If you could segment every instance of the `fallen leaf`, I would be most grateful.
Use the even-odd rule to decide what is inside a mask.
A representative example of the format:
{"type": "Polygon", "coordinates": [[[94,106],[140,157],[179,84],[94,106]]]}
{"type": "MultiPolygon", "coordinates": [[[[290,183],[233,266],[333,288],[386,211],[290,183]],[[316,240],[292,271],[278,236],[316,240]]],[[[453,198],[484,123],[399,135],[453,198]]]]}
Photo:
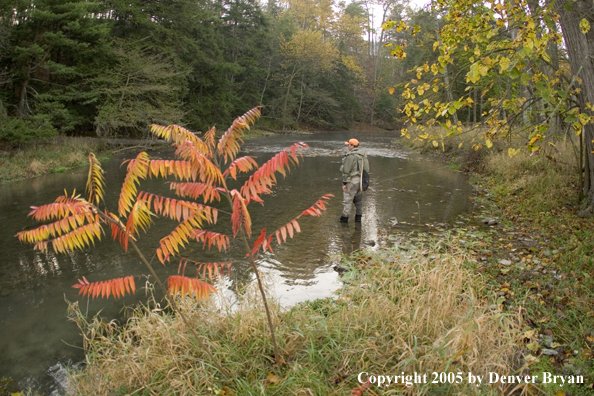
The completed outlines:
{"type": "Polygon", "coordinates": [[[526,345],[527,348],[531,351],[536,353],[537,352],[539,348],[539,343],[535,341],[526,345]]]}
{"type": "Polygon", "coordinates": [[[524,357],[524,360],[528,363],[536,363],[540,361],[540,359],[539,358],[532,355],[528,355],[524,357]]]}
{"type": "Polygon", "coordinates": [[[235,396],[236,394],[235,392],[228,387],[227,386],[223,386],[221,390],[221,395],[230,396],[235,396]]]}
{"type": "Polygon", "coordinates": [[[267,380],[266,378],[265,385],[275,384],[273,385],[275,385],[280,383],[281,381],[280,377],[272,373],[268,373],[267,376],[267,380]]]}
{"type": "Polygon", "coordinates": [[[528,330],[530,331],[526,331],[523,335],[524,338],[532,339],[535,338],[536,334],[537,333],[533,330],[528,330]]]}

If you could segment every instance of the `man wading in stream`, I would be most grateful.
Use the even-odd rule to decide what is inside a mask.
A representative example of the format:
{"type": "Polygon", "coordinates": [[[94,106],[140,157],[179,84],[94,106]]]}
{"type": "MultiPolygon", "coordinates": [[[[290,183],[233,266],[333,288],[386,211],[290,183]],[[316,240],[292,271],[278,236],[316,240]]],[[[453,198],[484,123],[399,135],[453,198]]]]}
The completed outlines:
{"type": "Polygon", "coordinates": [[[343,212],[340,221],[346,223],[353,206],[355,206],[355,222],[361,222],[362,214],[362,170],[369,172],[369,163],[366,156],[365,150],[359,148],[359,141],[354,138],[345,143],[348,147],[349,152],[343,158],[340,170],[342,174],[343,190],[343,212]]]}

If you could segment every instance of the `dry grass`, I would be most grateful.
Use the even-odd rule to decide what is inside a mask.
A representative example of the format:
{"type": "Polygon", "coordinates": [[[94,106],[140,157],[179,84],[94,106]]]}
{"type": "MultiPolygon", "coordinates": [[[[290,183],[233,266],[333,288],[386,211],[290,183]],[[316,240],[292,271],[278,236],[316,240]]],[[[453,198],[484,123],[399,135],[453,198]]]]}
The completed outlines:
{"type": "Polygon", "coordinates": [[[537,213],[549,211],[563,204],[568,198],[577,196],[577,178],[578,174],[574,150],[570,143],[559,142],[555,150],[551,150],[545,155],[530,156],[523,151],[511,158],[505,150],[499,153],[492,153],[484,160],[484,171],[489,177],[494,192],[500,194],[521,195],[523,198],[519,205],[529,213],[533,212],[537,213]]]}
{"type": "Polygon", "coordinates": [[[236,377],[232,379],[219,378],[204,355],[191,340],[182,322],[163,311],[140,309],[123,329],[94,320],[87,324],[79,315],[78,322],[89,336],[86,370],[72,373],[72,393],[79,395],[101,395],[134,394],[166,395],[223,394],[247,395],[262,394],[343,395],[359,385],[357,375],[363,371],[376,375],[427,374],[430,383],[432,372],[463,372],[466,380],[459,384],[417,384],[413,386],[393,385],[387,388],[372,386],[368,394],[434,394],[438,389],[445,394],[474,395],[501,395],[505,388],[498,384],[488,384],[478,387],[466,383],[467,373],[483,375],[489,372],[510,373],[517,335],[516,319],[489,308],[489,303],[479,298],[482,280],[465,267],[463,256],[447,253],[431,260],[420,253],[385,250],[375,253],[362,253],[348,262],[353,268],[366,267],[351,272],[344,279],[349,282],[337,299],[318,300],[299,305],[285,312],[273,304],[276,332],[286,365],[278,372],[272,365],[272,351],[265,316],[256,293],[248,287],[236,310],[221,315],[213,303],[197,308],[190,299],[182,301],[183,309],[208,340],[214,353],[236,377]]]}

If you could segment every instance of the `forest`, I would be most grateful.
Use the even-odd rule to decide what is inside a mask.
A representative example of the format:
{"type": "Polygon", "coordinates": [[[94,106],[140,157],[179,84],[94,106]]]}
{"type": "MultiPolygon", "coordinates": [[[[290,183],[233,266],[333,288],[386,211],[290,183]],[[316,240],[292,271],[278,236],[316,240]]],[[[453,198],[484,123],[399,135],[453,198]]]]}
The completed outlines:
{"type": "MultiPolygon", "coordinates": [[[[183,125],[202,132],[213,125],[225,123],[254,106],[264,106],[263,126],[283,130],[292,129],[301,124],[322,128],[347,128],[352,121],[390,124],[397,118],[398,99],[389,95],[388,88],[410,68],[414,59],[402,61],[392,58],[382,46],[389,37],[371,17],[371,3],[298,0],[262,4],[256,0],[218,1],[207,0],[135,1],[45,1],[0,1],[0,140],[16,144],[42,140],[60,134],[111,137],[143,135],[151,123],[183,125]]],[[[424,14],[392,0],[383,6],[383,20],[402,18],[421,18],[424,14]]]]}
{"type": "Polygon", "coordinates": [[[57,135],[113,137],[146,137],[149,124],[178,124],[199,132],[227,122],[255,106],[264,106],[259,127],[286,131],[302,127],[318,129],[348,129],[355,121],[391,129],[402,128],[402,135],[432,142],[434,146],[443,146],[444,140],[483,126],[473,148],[492,147],[494,141],[506,142],[511,156],[523,145],[532,154],[553,156],[555,139],[571,139],[576,148],[577,161],[583,169],[583,195],[593,202],[592,117],[594,66],[588,45],[594,38],[590,26],[593,5],[585,1],[546,1],[484,2],[439,0],[428,3],[422,8],[397,0],[365,0],[349,2],[329,0],[270,0],[265,3],[254,0],[213,1],[209,0],[131,1],[25,1],[1,0],[0,5],[0,140],[14,146],[45,140],[57,135]]]}

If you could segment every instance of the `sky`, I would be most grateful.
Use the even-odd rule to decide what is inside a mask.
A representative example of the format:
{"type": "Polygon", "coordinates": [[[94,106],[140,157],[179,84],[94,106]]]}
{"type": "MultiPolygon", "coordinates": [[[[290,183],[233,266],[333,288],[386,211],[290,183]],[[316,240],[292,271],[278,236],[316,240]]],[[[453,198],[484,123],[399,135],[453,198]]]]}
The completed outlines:
{"type": "MultiPolygon", "coordinates": [[[[381,27],[381,23],[382,13],[383,15],[382,7],[379,5],[376,5],[372,6],[372,12],[374,19],[374,26],[376,29],[381,27]]],[[[412,8],[416,9],[423,8],[426,4],[430,3],[431,0],[409,0],[409,3],[412,8]]]]}

